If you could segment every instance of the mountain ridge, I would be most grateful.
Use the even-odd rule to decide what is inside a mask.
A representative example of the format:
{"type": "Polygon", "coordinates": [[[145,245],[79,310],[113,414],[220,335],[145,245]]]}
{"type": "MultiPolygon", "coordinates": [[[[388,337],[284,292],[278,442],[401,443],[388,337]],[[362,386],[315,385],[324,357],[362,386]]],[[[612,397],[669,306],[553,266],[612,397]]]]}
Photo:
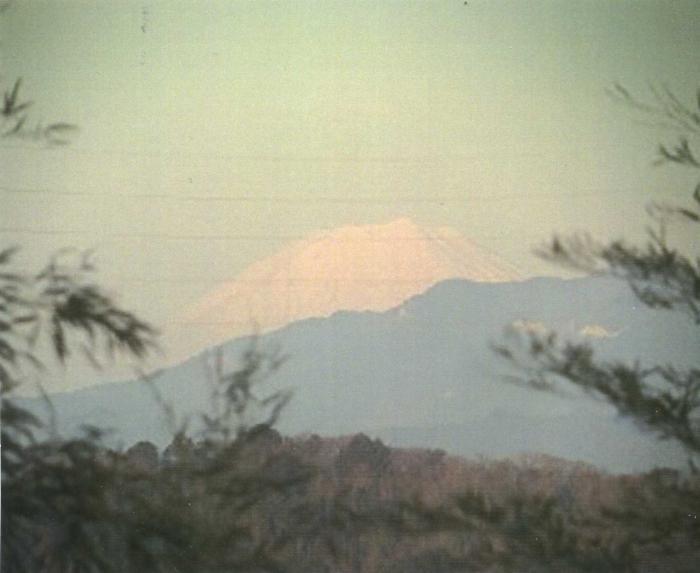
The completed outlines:
{"type": "Polygon", "coordinates": [[[518,280],[522,277],[512,266],[500,260],[497,256],[448,228],[423,228],[406,217],[385,224],[373,225],[352,225],[316,233],[283,247],[276,253],[250,265],[235,279],[217,287],[188,308],[183,315],[183,322],[210,325],[211,343],[234,336],[267,331],[304,318],[329,316],[337,310],[387,310],[445,279],[460,278],[478,281],[499,282],[518,280]]]}
{"type": "MultiPolygon", "coordinates": [[[[280,429],[288,434],[313,433],[333,435],[363,431],[395,445],[440,447],[460,455],[506,455],[531,452],[567,457],[619,471],[635,470],[672,464],[678,453],[671,447],[659,452],[658,443],[600,404],[577,398],[569,400],[540,394],[500,381],[505,367],[489,349],[489,344],[502,337],[503,329],[520,319],[537,321],[558,332],[587,341],[603,356],[634,360],[639,355],[662,363],[665,357],[677,364],[692,361],[698,334],[679,317],[647,309],[641,309],[626,284],[601,277],[577,279],[538,278],[518,283],[480,283],[448,279],[386,312],[338,312],[330,317],[305,319],[259,337],[259,348],[279,348],[292,358],[270,379],[270,390],[292,388],[296,394],[280,418],[280,429]],[[587,323],[622,331],[615,338],[587,338],[580,332],[587,323]],[[674,340],[674,345],[659,344],[659,339],[674,340]],[[443,428],[439,433],[429,429],[437,425],[443,428]]],[[[168,439],[152,397],[142,383],[133,381],[105,385],[54,397],[58,414],[68,422],[63,427],[74,431],[78,423],[92,420],[119,428],[126,443],[146,438],[162,444],[168,439]]],[[[155,384],[180,414],[207,409],[205,352],[163,372],[155,384]]],[[[220,345],[227,369],[235,369],[255,337],[242,337],[220,345]]]]}

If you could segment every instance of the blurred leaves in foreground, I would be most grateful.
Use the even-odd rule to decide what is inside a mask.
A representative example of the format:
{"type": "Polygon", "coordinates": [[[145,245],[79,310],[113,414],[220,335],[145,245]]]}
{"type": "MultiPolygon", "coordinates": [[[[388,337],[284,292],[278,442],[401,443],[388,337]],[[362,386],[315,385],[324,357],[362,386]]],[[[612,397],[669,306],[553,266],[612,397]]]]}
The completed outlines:
{"type": "Polygon", "coordinates": [[[78,130],[77,125],[65,122],[57,122],[45,123],[39,120],[33,120],[30,115],[30,110],[35,102],[23,98],[21,90],[22,78],[17,78],[12,84],[3,90],[3,100],[0,112],[0,138],[7,139],[12,138],[44,143],[52,146],[69,144],[78,130]]]}
{"type": "MultiPolygon", "coordinates": [[[[257,446],[289,396],[279,392],[259,400],[256,395],[257,375],[267,358],[252,348],[239,372],[217,372],[217,382],[224,399],[222,408],[205,416],[206,424],[194,446],[182,426],[174,430],[173,444],[164,455],[164,463],[155,467],[133,462],[130,456],[104,447],[102,428],[86,428],[81,438],[61,438],[50,425],[17,404],[14,394],[20,385],[39,381],[47,365],[37,358],[37,348],[48,347],[59,364],[70,358],[79,347],[96,367],[104,360],[126,355],[142,358],[157,348],[156,329],[114,303],[108,294],[91,280],[93,270],[88,258],[61,251],[42,271],[30,276],[13,269],[14,248],[0,252],[0,377],[2,396],[2,571],[208,571],[274,569],[263,540],[254,537],[250,511],[264,499],[304,480],[307,472],[287,456],[268,459],[257,446]],[[256,406],[262,422],[239,424],[251,404],[256,406]]],[[[49,411],[50,398],[44,393],[49,411]]]]}
{"type": "MultiPolygon", "coordinates": [[[[622,513],[610,512],[614,523],[632,525],[646,535],[669,540],[687,536],[689,545],[697,548],[700,544],[700,532],[696,523],[700,497],[698,485],[698,461],[700,457],[700,369],[699,365],[649,364],[641,357],[634,363],[599,359],[590,344],[564,340],[554,332],[526,334],[511,332],[508,339],[494,348],[516,368],[511,380],[538,391],[559,392],[570,386],[613,406],[619,414],[632,420],[643,430],[654,434],[661,440],[675,441],[687,451],[690,476],[686,479],[683,499],[691,519],[685,519],[680,512],[674,520],[662,517],[672,492],[665,492],[648,504],[622,513]]],[[[601,242],[586,234],[556,236],[537,251],[540,256],[556,264],[582,272],[606,274],[626,281],[642,304],[665,311],[684,313],[696,327],[700,327],[700,254],[683,252],[671,245],[668,239],[669,225],[693,225],[700,232],[700,182],[685,200],[648,205],[650,220],[647,244],[636,245],[622,239],[608,243],[601,242]]],[[[700,144],[700,88],[692,105],[686,105],[669,88],[651,86],[651,97],[647,100],[636,97],[621,85],[615,85],[610,94],[633,112],[656,126],[672,132],[675,142],[659,144],[657,164],[680,167],[696,173],[700,168],[697,149],[700,144]]],[[[631,538],[629,548],[634,549],[636,542],[631,538]]]]}

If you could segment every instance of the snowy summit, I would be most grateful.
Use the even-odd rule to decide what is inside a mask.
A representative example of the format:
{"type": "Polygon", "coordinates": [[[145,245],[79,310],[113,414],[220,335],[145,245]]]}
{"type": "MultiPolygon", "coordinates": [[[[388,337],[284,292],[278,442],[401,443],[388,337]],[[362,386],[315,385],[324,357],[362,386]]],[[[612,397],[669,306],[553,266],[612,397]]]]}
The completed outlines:
{"type": "Polygon", "coordinates": [[[316,234],[288,245],[276,254],[252,264],[234,280],[221,285],[187,311],[186,322],[211,325],[214,337],[223,339],[255,331],[264,332],[304,318],[328,316],[340,310],[381,311],[392,308],[445,279],[460,278],[480,282],[506,282],[520,280],[518,272],[495,255],[463,237],[455,230],[443,227],[434,229],[424,228],[405,217],[385,224],[342,227],[316,234]]]}

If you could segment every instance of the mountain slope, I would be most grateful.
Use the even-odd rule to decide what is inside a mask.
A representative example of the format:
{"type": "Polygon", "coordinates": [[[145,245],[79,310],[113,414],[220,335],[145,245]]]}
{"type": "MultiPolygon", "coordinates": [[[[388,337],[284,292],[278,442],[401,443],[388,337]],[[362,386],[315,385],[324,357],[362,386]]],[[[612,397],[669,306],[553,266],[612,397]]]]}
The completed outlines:
{"type": "Polygon", "coordinates": [[[221,286],[207,295],[186,312],[184,322],[210,326],[212,341],[220,341],[238,335],[270,330],[300,319],[327,316],[339,310],[388,310],[444,279],[459,278],[487,282],[502,282],[515,280],[520,277],[515,270],[492,254],[447,228],[429,229],[421,227],[408,219],[401,219],[382,225],[348,226],[320,233],[289,245],[276,254],[253,264],[234,280],[221,286]]]}
{"type": "MultiPolygon", "coordinates": [[[[683,317],[641,308],[625,284],[608,279],[589,278],[572,280],[538,279],[514,283],[477,283],[461,280],[447,281],[387,312],[339,312],[327,318],[303,320],[259,338],[261,347],[279,347],[291,358],[271,380],[272,387],[293,388],[295,395],[282,417],[280,429],[290,433],[311,432],[332,435],[363,431],[398,445],[441,447],[458,454],[508,455],[530,451],[587,461],[615,471],[632,471],[661,464],[682,463],[681,453],[642,435],[626,421],[618,420],[608,406],[577,398],[565,398],[538,394],[501,381],[504,366],[489,348],[490,343],[501,339],[504,326],[511,324],[553,328],[565,335],[579,338],[601,331],[617,333],[609,337],[586,337],[605,356],[678,364],[692,363],[699,340],[693,325],[683,317]]],[[[109,385],[55,396],[56,411],[69,429],[84,421],[115,426],[127,444],[143,438],[163,444],[169,439],[148,389],[139,381],[109,385]]],[[[208,407],[204,357],[197,357],[165,372],[156,384],[179,413],[194,412],[208,407]]],[[[232,369],[251,341],[243,338],[222,345],[226,363],[232,369]]]]}

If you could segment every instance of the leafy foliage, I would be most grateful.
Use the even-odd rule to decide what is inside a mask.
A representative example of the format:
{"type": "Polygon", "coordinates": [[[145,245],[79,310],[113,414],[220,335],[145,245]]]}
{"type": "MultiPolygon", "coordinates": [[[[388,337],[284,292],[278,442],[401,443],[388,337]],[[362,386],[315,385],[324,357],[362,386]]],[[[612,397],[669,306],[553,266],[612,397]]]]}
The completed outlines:
{"type": "Polygon", "coordinates": [[[466,533],[470,535],[470,550],[458,560],[462,569],[479,570],[520,571],[535,567],[555,568],[559,571],[599,571],[604,570],[633,571],[634,556],[626,536],[605,534],[607,524],[600,515],[594,520],[563,509],[556,497],[513,493],[504,498],[496,498],[480,493],[474,492],[455,496],[448,512],[443,508],[421,510],[416,516],[416,524],[429,532],[441,531],[466,533]]]}
{"type": "Polygon", "coordinates": [[[0,375],[2,395],[2,565],[3,571],[161,571],[278,570],[269,554],[270,540],[253,536],[252,510],[261,502],[306,480],[307,471],[291,457],[273,457],[261,454],[258,445],[290,396],[282,391],[258,398],[256,387],[281,361],[251,347],[240,369],[228,374],[220,365],[215,373],[214,410],[202,415],[205,423],[197,444],[185,435],[186,425],[180,424],[162,465],[147,469],[123,454],[104,447],[100,428],[87,428],[82,438],[65,439],[51,433],[47,438],[42,421],[22,407],[13,399],[17,387],[40,376],[46,366],[36,356],[43,339],[59,362],[65,362],[80,347],[95,366],[121,355],[142,358],[157,349],[157,330],[113,302],[107,293],[91,280],[93,269],[88,257],[61,251],[39,274],[27,275],[11,269],[16,248],[0,252],[0,375]]]}
{"type": "Polygon", "coordinates": [[[700,506],[692,500],[693,490],[681,483],[678,473],[670,470],[639,476],[610,476],[587,465],[543,456],[501,461],[466,461],[438,451],[394,449],[361,435],[341,438],[284,438],[282,446],[298,453],[316,471],[307,485],[292,497],[302,497],[301,503],[278,500],[262,514],[275,527],[289,532],[296,540],[283,550],[288,571],[338,571],[439,573],[471,571],[507,572],[536,571],[694,571],[697,555],[690,536],[698,529],[693,514],[700,506]],[[669,539],[665,531],[681,522],[687,526],[681,535],[669,539]]]}
{"type": "MultiPolygon", "coordinates": [[[[688,451],[691,463],[700,453],[700,368],[680,368],[673,365],[646,365],[599,361],[589,345],[559,340],[555,333],[514,335],[514,342],[496,347],[498,352],[521,370],[520,381],[535,389],[550,391],[558,389],[562,382],[568,382],[615,406],[619,413],[632,419],[643,428],[653,432],[663,439],[674,439],[688,451]]],[[[682,254],[668,244],[666,237],[666,225],[681,218],[685,224],[700,225],[700,183],[692,194],[693,204],[690,208],[666,205],[653,207],[650,211],[655,218],[656,228],[649,229],[649,242],[643,246],[631,245],[624,241],[604,244],[585,235],[557,237],[538,251],[546,259],[581,271],[606,273],[627,281],[639,300],[648,306],[685,313],[700,327],[700,256],[693,258],[682,254]]],[[[700,169],[687,137],[700,137],[700,91],[696,111],[686,107],[667,89],[653,91],[653,103],[641,102],[620,86],[615,86],[614,94],[635,110],[643,112],[664,125],[681,131],[675,152],[662,144],[659,149],[660,162],[677,164],[693,170],[700,169]]]]}
{"type": "MultiPolygon", "coordinates": [[[[654,225],[648,229],[649,240],[646,245],[632,245],[622,239],[605,245],[585,234],[564,237],[556,236],[537,251],[540,256],[556,264],[587,272],[603,272],[627,281],[641,301],[649,306],[683,311],[689,314],[696,324],[700,324],[700,255],[687,256],[670,246],[667,239],[667,226],[673,222],[700,225],[700,182],[692,191],[690,205],[652,204],[648,209],[654,225]]],[[[700,169],[696,148],[700,141],[700,88],[694,107],[684,105],[667,87],[651,87],[652,101],[648,102],[636,98],[620,85],[616,85],[611,92],[613,96],[635,111],[651,119],[654,125],[673,130],[678,140],[674,145],[661,144],[658,149],[657,165],[670,164],[696,171],[700,169]]]]}
{"type": "Polygon", "coordinates": [[[78,127],[74,124],[63,122],[54,122],[46,124],[40,121],[31,121],[29,111],[34,105],[33,101],[22,99],[20,93],[22,82],[22,78],[17,78],[13,84],[5,89],[3,95],[3,104],[0,110],[0,138],[8,138],[21,139],[44,143],[53,146],[69,144],[78,127]]]}
{"type": "MultiPolygon", "coordinates": [[[[661,364],[626,363],[599,359],[589,344],[562,340],[554,333],[512,333],[510,340],[496,346],[495,350],[516,367],[515,382],[540,391],[559,392],[569,385],[614,406],[618,413],[633,420],[639,427],[663,440],[672,440],[683,446],[688,455],[690,469],[696,474],[700,450],[700,368],[661,364]]],[[[626,281],[641,302],[650,307],[686,314],[696,326],[700,326],[700,256],[686,256],[670,245],[667,239],[667,225],[672,224],[700,225],[700,183],[691,194],[691,206],[662,204],[649,206],[648,211],[654,223],[648,230],[649,241],[644,245],[635,245],[622,240],[606,244],[584,234],[562,237],[556,236],[537,251],[540,256],[557,264],[588,273],[603,273],[626,281]]],[[[666,87],[651,89],[651,101],[643,101],[617,84],[611,92],[614,97],[636,112],[651,120],[654,125],[673,130],[678,140],[673,145],[661,144],[658,149],[658,164],[670,164],[693,170],[700,169],[696,148],[700,134],[700,89],[694,107],[685,105],[666,87]]],[[[669,495],[667,491],[651,503],[646,503],[643,511],[615,515],[617,522],[634,522],[647,534],[667,541],[688,533],[696,546],[700,543],[700,530],[677,516],[670,520],[660,516],[669,495]]],[[[694,476],[688,483],[684,500],[688,507],[698,507],[700,503],[696,481],[694,476]]]]}
{"type": "Polygon", "coordinates": [[[691,456],[700,455],[698,416],[700,409],[700,369],[679,370],[670,365],[643,367],[638,363],[608,362],[596,360],[593,350],[589,345],[558,340],[556,334],[551,333],[545,336],[533,334],[526,338],[517,337],[510,346],[503,346],[498,349],[502,356],[517,363],[521,371],[526,375],[519,380],[534,389],[555,391],[561,381],[568,381],[594,396],[603,399],[617,408],[619,413],[631,418],[644,429],[655,433],[662,439],[673,439],[683,445],[691,456]]]}
{"type": "Polygon", "coordinates": [[[2,508],[3,529],[2,544],[3,569],[10,571],[62,570],[69,568],[62,560],[68,560],[81,570],[93,570],[100,561],[102,531],[113,516],[104,492],[107,483],[118,478],[107,459],[100,455],[100,432],[87,432],[83,439],[62,440],[57,437],[38,439],[36,434],[42,427],[41,420],[14,402],[13,393],[21,385],[41,374],[45,366],[36,356],[37,345],[48,331],[49,346],[60,361],[65,360],[76,343],[93,357],[107,350],[109,354],[123,353],[141,356],[156,347],[156,332],[151,326],[112,303],[107,294],[90,281],[91,266],[83,257],[77,264],[60,261],[58,256],[43,270],[32,276],[13,270],[11,264],[17,249],[6,249],[0,253],[0,389],[2,400],[2,486],[5,499],[2,508]]]}

